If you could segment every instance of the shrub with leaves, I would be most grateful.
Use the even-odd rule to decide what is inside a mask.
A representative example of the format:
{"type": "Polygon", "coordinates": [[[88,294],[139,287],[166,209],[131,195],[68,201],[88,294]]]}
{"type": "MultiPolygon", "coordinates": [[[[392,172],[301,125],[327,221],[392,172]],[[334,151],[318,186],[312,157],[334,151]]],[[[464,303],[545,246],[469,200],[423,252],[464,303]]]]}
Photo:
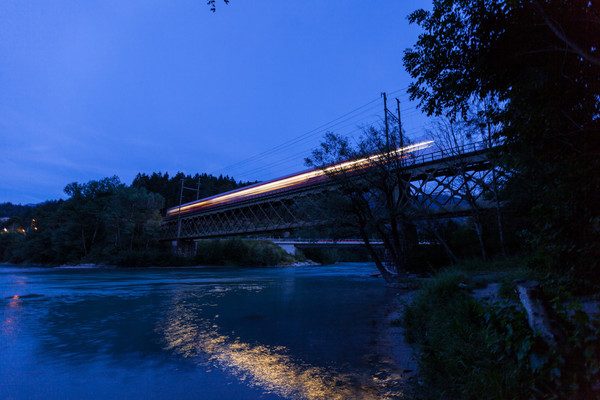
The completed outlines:
{"type": "Polygon", "coordinates": [[[425,382],[423,396],[434,399],[454,398],[473,399],[600,399],[600,318],[590,318],[576,302],[563,307],[557,298],[553,302],[553,310],[557,315],[560,335],[557,346],[550,346],[529,327],[524,310],[518,303],[500,302],[489,304],[481,304],[469,295],[464,273],[447,271],[425,285],[413,303],[404,310],[403,321],[408,340],[414,342],[419,357],[421,374],[425,382]]]}

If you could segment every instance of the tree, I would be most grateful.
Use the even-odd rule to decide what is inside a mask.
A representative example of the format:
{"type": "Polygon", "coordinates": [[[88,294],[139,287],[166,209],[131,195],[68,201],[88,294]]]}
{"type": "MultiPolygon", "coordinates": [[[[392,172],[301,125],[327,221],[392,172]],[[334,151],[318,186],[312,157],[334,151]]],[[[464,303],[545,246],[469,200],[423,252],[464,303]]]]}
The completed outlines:
{"type": "MultiPolygon", "coordinates": [[[[207,5],[210,6],[210,10],[213,12],[216,12],[216,0],[207,0],[207,5]]],[[[229,0],[224,0],[222,1],[226,4],[229,4],[229,0]]]]}
{"type": "Polygon", "coordinates": [[[91,181],[85,184],[80,184],[74,182],[66,186],[64,192],[71,197],[61,210],[65,218],[65,223],[63,227],[63,231],[77,232],[80,236],[82,257],[87,257],[97,240],[105,233],[105,222],[114,210],[111,207],[111,200],[121,184],[117,175],[110,178],[104,178],[98,181],[91,181]]]}
{"type": "Polygon", "coordinates": [[[76,182],[67,185],[64,191],[71,197],[61,204],[52,216],[51,230],[46,228],[46,220],[37,233],[31,237],[32,245],[43,240],[48,241],[48,233],[52,232],[50,242],[55,254],[54,261],[59,262],[79,261],[83,259],[108,262],[122,252],[149,250],[152,244],[157,244],[160,228],[160,210],[164,204],[162,196],[147,191],[143,188],[129,187],[121,183],[117,176],[80,184],[76,182]]]}
{"type": "Polygon", "coordinates": [[[409,185],[403,173],[407,161],[405,151],[400,147],[406,142],[398,130],[378,129],[372,127],[366,130],[356,145],[352,146],[347,138],[328,132],[319,148],[315,149],[311,157],[306,159],[307,165],[322,169],[331,180],[334,188],[329,197],[324,203],[325,210],[336,226],[359,235],[363,240],[377,267],[386,281],[393,282],[399,273],[405,271],[409,266],[408,256],[413,247],[417,245],[416,229],[413,220],[413,211],[409,185]],[[379,240],[383,242],[387,257],[379,253],[372,244],[373,240],[379,240]]]}
{"type": "Polygon", "coordinates": [[[453,160],[447,165],[455,171],[455,176],[452,185],[462,200],[466,202],[471,211],[471,221],[478,238],[482,259],[486,260],[488,256],[484,238],[484,217],[488,209],[495,208],[498,228],[498,237],[502,254],[505,254],[504,245],[504,236],[502,226],[502,213],[500,205],[499,194],[502,172],[496,162],[492,150],[488,154],[489,167],[485,169],[479,169],[473,170],[467,167],[469,162],[467,153],[476,149],[492,149],[488,135],[489,124],[482,124],[476,125],[472,123],[461,121],[453,121],[444,117],[439,117],[432,125],[432,129],[428,130],[428,134],[435,142],[438,147],[453,160]]]}
{"type": "Polygon", "coordinates": [[[424,30],[414,47],[405,51],[404,64],[414,80],[409,89],[412,98],[419,100],[420,107],[430,115],[445,115],[450,118],[473,122],[469,115],[477,104],[486,104],[478,115],[502,127],[494,137],[503,141],[504,160],[516,173],[510,183],[521,187],[519,191],[533,205],[529,213],[532,235],[551,263],[562,268],[576,267],[578,271],[590,278],[596,275],[590,273],[597,265],[600,252],[600,166],[600,70],[600,19],[596,1],[538,0],[434,0],[432,12],[417,10],[409,16],[409,22],[419,24],[424,30]]]}
{"type": "Polygon", "coordinates": [[[181,181],[183,178],[187,186],[195,187],[199,182],[199,194],[194,191],[185,190],[183,194],[183,203],[194,201],[197,197],[202,198],[225,192],[254,183],[256,182],[236,182],[234,178],[227,176],[222,176],[216,177],[205,173],[192,175],[179,172],[170,178],[168,173],[155,172],[150,175],[143,173],[138,173],[132,182],[132,186],[138,188],[144,188],[148,191],[160,194],[165,198],[165,209],[179,205],[181,186],[181,181]]]}

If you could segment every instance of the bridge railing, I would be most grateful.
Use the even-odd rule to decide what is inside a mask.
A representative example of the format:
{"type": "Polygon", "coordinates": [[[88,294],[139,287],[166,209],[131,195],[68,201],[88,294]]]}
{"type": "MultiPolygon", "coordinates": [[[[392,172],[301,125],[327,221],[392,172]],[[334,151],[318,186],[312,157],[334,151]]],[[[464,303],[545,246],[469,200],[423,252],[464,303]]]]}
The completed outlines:
{"type": "Polygon", "coordinates": [[[410,157],[414,165],[422,164],[428,162],[434,161],[463,154],[471,153],[484,150],[490,149],[489,143],[485,141],[480,141],[463,145],[456,147],[452,147],[422,154],[410,157]]]}
{"type": "MultiPolygon", "coordinates": [[[[311,245],[309,246],[318,245],[345,245],[347,246],[364,245],[364,240],[355,238],[353,239],[329,239],[319,238],[321,239],[308,238],[304,239],[300,238],[280,238],[265,237],[261,238],[254,238],[251,240],[257,240],[268,241],[280,245],[311,245]]],[[[375,239],[370,239],[370,245],[383,245],[383,241],[375,239]]]]}

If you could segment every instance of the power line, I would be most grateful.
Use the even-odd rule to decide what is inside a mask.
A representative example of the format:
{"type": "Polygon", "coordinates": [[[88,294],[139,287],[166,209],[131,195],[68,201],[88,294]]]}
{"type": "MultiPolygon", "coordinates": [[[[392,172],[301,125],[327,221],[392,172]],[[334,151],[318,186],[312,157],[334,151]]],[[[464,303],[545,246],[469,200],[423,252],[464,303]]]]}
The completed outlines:
{"type": "Polygon", "coordinates": [[[314,133],[315,132],[327,127],[333,123],[362,109],[377,101],[377,99],[375,99],[337,118],[309,131],[294,138],[289,141],[283,143],[273,147],[258,154],[245,159],[228,166],[224,167],[216,172],[236,166],[239,164],[242,164],[257,157],[272,153],[291,144],[293,144],[299,139],[305,137],[314,133]]]}
{"type": "MultiPolygon", "coordinates": [[[[372,120],[380,116],[376,114],[371,114],[358,119],[348,118],[331,125],[326,129],[314,133],[317,134],[321,134],[334,127],[338,127],[336,129],[338,132],[350,126],[355,128],[348,132],[341,132],[340,134],[347,136],[355,132],[362,132],[363,128],[359,125],[369,120],[372,125],[372,120]],[[351,121],[344,125],[338,126],[340,123],[351,121]]],[[[250,165],[260,161],[268,155],[268,151],[266,151],[261,154],[250,158],[245,161],[227,167],[227,171],[234,171],[250,164],[250,165]]],[[[269,153],[282,153],[279,150],[289,147],[293,144],[297,144],[312,139],[312,137],[303,137],[290,141],[288,146],[280,146],[278,151],[272,151],[269,153]]],[[[379,110],[379,105],[376,105],[360,113],[371,111],[375,109],[379,110]]],[[[412,115],[416,113],[416,110],[409,109],[409,111],[404,113],[404,115],[412,115]]],[[[268,168],[261,168],[265,165],[252,169],[251,171],[267,169],[268,168]]],[[[305,154],[309,150],[314,148],[315,146],[311,144],[310,149],[306,149],[301,153],[305,154]]],[[[249,172],[247,169],[245,173],[249,172]]]]}
{"type": "MultiPolygon", "coordinates": [[[[264,172],[271,171],[276,167],[280,167],[284,165],[292,166],[293,165],[304,164],[299,162],[299,158],[303,159],[309,156],[314,146],[313,146],[291,154],[287,154],[285,159],[277,159],[263,164],[254,168],[247,169],[242,172],[249,180],[252,175],[264,172]]],[[[339,134],[347,137],[356,132],[363,132],[363,129],[356,128],[351,130],[343,132],[339,134]]],[[[408,136],[415,132],[420,131],[420,128],[412,128],[404,131],[408,136]]],[[[285,175],[286,173],[280,170],[276,175],[269,177],[265,177],[264,180],[268,180],[276,177],[285,175]]]]}
{"type": "MultiPolygon", "coordinates": [[[[257,154],[216,170],[213,174],[222,173],[226,170],[228,175],[232,172],[244,168],[243,174],[247,176],[260,172],[270,170],[275,167],[287,164],[297,163],[296,157],[309,155],[311,150],[316,146],[312,145],[308,148],[295,152],[291,156],[286,150],[292,147],[296,147],[311,140],[318,135],[322,135],[326,132],[335,129],[338,133],[348,127],[353,126],[353,129],[339,134],[346,136],[359,132],[363,132],[363,128],[359,124],[373,124],[374,119],[379,118],[381,123],[381,116],[371,113],[380,107],[378,104],[373,104],[379,102],[381,98],[376,98],[324,124],[264,151],[257,154]],[[278,158],[277,154],[285,155],[285,159],[278,158]],[[272,161],[262,162],[266,159],[271,159],[272,161]],[[263,164],[255,166],[259,162],[263,164]],[[252,164],[256,167],[251,168],[252,164]]],[[[403,117],[410,117],[420,112],[416,108],[412,107],[401,110],[403,117]]],[[[405,92],[395,97],[403,97],[408,96],[405,88],[388,92],[391,95],[401,92],[405,92]]],[[[414,128],[404,132],[414,132],[414,128]]]]}
{"type": "MultiPolygon", "coordinates": [[[[371,114],[358,120],[352,121],[347,124],[340,126],[335,130],[339,131],[351,126],[354,128],[350,131],[341,133],[341,134],[348,137],[351,133],[358,132],[362,132],[362,128],[358,126],[359,123],[365,121],[370,120],[378,115],[371,114]]],[[[243,172],[247,174],[258,172],[269,169],[274,166],[280,164],[279,159],[269,163],[264,163],[257,167],[251,169],[247,169],[243,172]]],[[[298,152],[296,152],[293,154],[286,153],[286,158],[303,155],[303,156],[308,155],[311,150],[316,146],[312,144],[308,147],[304,148],[298,152]]],[[[234,171],[249,164],[253,164],[261,160],[257,159],[250,162],[227,170],[234,171]]],[[[305,138],[297,142],[299,143],[307,140],[312,138],[305,138]]],[[[264,156],[259,158],[264,160],[264,156]]],[[[376,108],[380,108],[377,105],[376,108]]],[[[321,131],[320,133],[325,132],[321,131]]]]}
{"type": "MultiPolygon", "coordinates": [[[[348,116],[365,107],[378,101],[377,98],[337,118],[312,130],[307,132],[279,145],[253,156],[217,170],[215,173],[234,167],[252,160],[258,159],[267,154],[270,154],[279,150],[290,146],[296,143],[297,141],[309,136],[313,136],[320,131],[333,128],[336,124],[332,123],[348,116]]],[[[407,87],[395,90],[389,93],[393,94],[401,92],[403,96],[407,96],[406,91],[407,87]]],[[[351,117],[345,120],[349,120],[351,117]]]]}

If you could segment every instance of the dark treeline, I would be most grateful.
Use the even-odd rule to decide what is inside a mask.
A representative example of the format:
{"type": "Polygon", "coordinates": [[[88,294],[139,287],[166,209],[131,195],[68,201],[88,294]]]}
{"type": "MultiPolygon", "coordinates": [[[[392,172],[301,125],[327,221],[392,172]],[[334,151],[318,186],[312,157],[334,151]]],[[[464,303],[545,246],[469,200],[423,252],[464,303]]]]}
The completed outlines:
{"type": "Polygon", "coordinates": [[[0,218],[12,218],[14,217],[19,218],[23,218],[27,216],[35,206],[31,205],[27,205],[13,204],[9,202],[0,204],[0,218]]]}
{"type": "MultiPolygon", "coordinates": [[[[200,180],[200,198],[235,189],[246,184],[229,177],[216,177],[206,174],[186,175],[180,172],[171,177],[166,173],[138,174],[131,185],[123,184],[117,176],[92,181],[82,184],[74,182],[66,186],[64,191],[70,197],[66,200],[50,201],[33,206],[24,206],[7,203],[0,205],[0,261],[18,263],[26,262],[53,265],[59,264],[88,262],[131,266],[181,264],[181,260],[174,259],[167,244],[159,241],[161,217],[166,208],[179,204],[182,178],[186,187],[197,187],[200,180]]],[[[184,202],[195,200],[197,195],[194,191],[184,190],[184,202]]]]}
{"type": "Polygon", "coordinates": [[[219,175],[221,176],[216,177],[205,173],[192,175],[179,172],[171,177],[166,173],[156,172],[149,175],[143,173],[139,173],[132,182],[132,186],[138,188],[144,188],[151,192],[161,194],[165,200],[164,208],[169,208],[179,204],[181,191],[181,181],[183,178],[185,187],[189,189],[184,189],[182,202],[185,203],[193,201],[197,199],[197,193],[199,198],[203,198],[236,189],[248,185],[254,182],[237,182],[232,177],[219,175]],[[199,192],[190,189],[198,189],[199,186],[199,192]]]}
{"type": "Polygon", "coordinates": [[[461,0],[442,1],[434,0],[432,11],[418,10],[409,15],[409,21],[421,27],[421,34],[413,47],[406,50],[402,61],[413,80],[408,90],[412,99],[419,101],[419,108],[430,116],[448,118],[448,124],[479,128],[489,136],[491,143],[503,144],[497,162],[511,171],[506,184],[500,188],[511,211],[520,214],[523,224],[518,228],[521,238],[536,255],[536,264],[564,274],[574,273],[579,279],[600,283],[597,270],[600,251],[600,174],[600,134],[600,59],[597,52],[600,47],[600,21],[597,4],[586,1],[533,1],[529,0],[515,1],[485,0],[476,2],[461,0]]]}
{"type": "Polygon", "coordinates": [[[160,225],[160,211],[165,204],[162,195],[121,183],[117,176],[81,184],[75,182],[68,185],[64,189],[69,199],[42,203],[32,208],[20,229],[9,229],[0,236],[0,257],[2,261],[50,264],[85,262],[114,262],[127,253],[156,250],[160,225]]]}
{"type": "MultiPolygon", "coordinates": [[[[507,178],[494,184],[503,209],[498,214],[499,231],[519,239],[527,256],[521,260],[505,258],[505,267],[486,263],[475,270],[468,266],[446,271],[422,287],[413,304],[404,311],[403,323],[409,339],[416,341],[424,398],[549,399],[600,399],[600,317],[581,306],[582,294],[597,296],[600,285],[600,156],[600,18],[597,1],[549,0],[434,0],[432,9],[415,11],[407,18],[422,29],[416,44],[404,53],[403,63],[413,79],[408,93],[429,116],[446,118],[446,137],[455,138],[456,127],[480,128],[493,144],[501,144],[495,163],[509,171],[507,178]],[[494,282],[502,284],[497,294],[506,301],[475,300],[473,290],[494,282]],[[501,269],[491,281],[481,281],[495,267],[501,269]]],[[[487,222],[478,223],[484,240],[487,222]]]]}

